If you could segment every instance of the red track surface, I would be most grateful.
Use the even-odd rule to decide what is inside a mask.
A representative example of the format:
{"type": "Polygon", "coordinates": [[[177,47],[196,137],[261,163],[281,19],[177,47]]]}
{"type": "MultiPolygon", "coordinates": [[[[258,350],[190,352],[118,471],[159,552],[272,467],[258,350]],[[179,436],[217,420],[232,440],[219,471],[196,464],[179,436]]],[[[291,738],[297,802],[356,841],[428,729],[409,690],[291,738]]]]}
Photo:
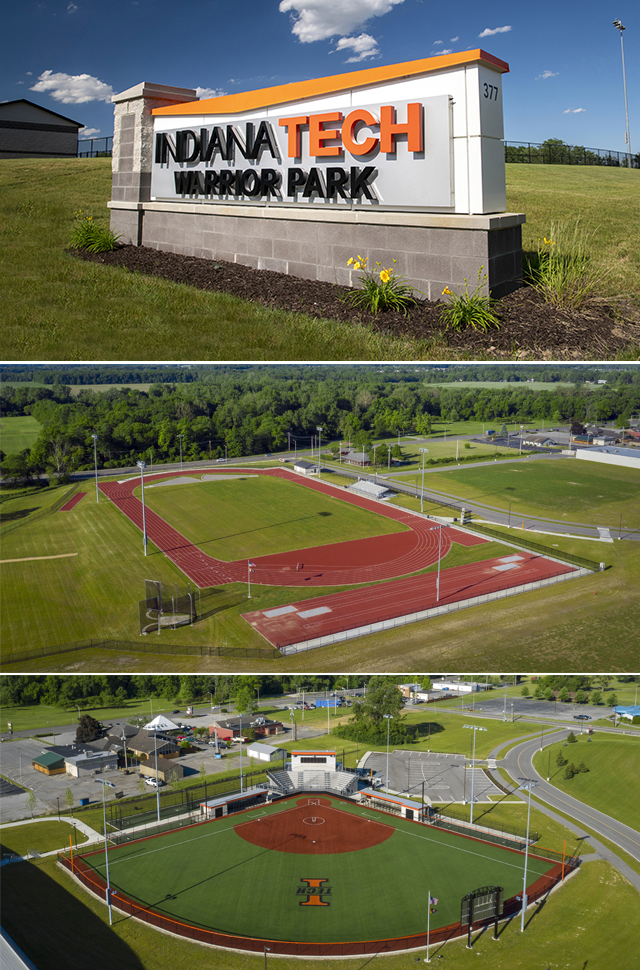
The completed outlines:
{"type": "MultiPolygon", "coordinates": [[[[438,561],[439,530],[431,521],[414,516],[402,509],[380,503],[292,473],[284,469],[271,469],[263,471],[242,472],[246,474],[264,474],[289,480],[389,518],[409,527],[407,531],[370,538],[330,544],[263,557],[254,557],[251,582],[264,585],[305,587],[362,584],[391,579],[426,568],[438,561]]],[[[208,555],[200,550],[146,505],[146,524],[148,538],[200,588],[247,581],[247,560],[226,563],[208,555]]],[[[120,485],[116,482],[100,484],[100,490],[142,531],[142,503],[132,493],[139,483],[137,476],[120,485]]],[[[453,542],[468,546],[486,541],[450,527],[442,529],[441,555],[445,556],[453,542]]],[[[145,481],[156,481],[167,477],[163,475],[147,475],[145,481]]],[[[219,469],[207,470],[224,474],[230,472],[227,466],[224,471],[219,469]]],[[[192,470],[181,474],[193,476],[192,470]]],[[[171,472],[174,477],[182,473],[171,472]]]]}
{"type": "Polygon", "coordinates": [[[81,500],[87,493],[81,492],[75,495],[64,505],[60,509],[60,511],[68,511],[74,508],[81,500]]]}
{"type": "Polygon", "coordinates": [[[443,570],[440,576],[440,599],[436,599],[437,572],[397,580],[361,589],[332,594],[290,604],[291,612],[269,617],[270,610],[253,611],[242,615],[262,636],[275,646],[284,646],[368,625],[379,621],[412,614],[441,605],[449,604],[546,578],[572,572],[574,567],[558,563],[525,551],[505,550],[505,556],[443,570]],[[502,571],[495,568],[506,564],[502,560],[516,557],[515,567],[502,571]],[[300,613],[326,609],[321,615],[303,617],[300,613]]]}

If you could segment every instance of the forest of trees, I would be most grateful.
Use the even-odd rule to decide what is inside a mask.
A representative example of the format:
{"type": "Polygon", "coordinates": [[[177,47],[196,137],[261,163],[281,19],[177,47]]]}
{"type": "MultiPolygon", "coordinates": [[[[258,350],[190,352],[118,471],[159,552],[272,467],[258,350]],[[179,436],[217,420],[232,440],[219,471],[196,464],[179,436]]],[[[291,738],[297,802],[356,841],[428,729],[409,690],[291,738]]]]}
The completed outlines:
{"type": "MultiPolygon", "coordinates": [[[[584,367],[571,386],[560,386],[551,390],[534,390],[521,380],[504,380],[500,387],[465,387],[464,382],[435,387],[433,373],[397,368],[339,366],[315,367],[203,368],[197,380],[181,383],[153,383],[148,391],[114,386],[100,394],[88,389],[72,398],[68,386],[3,385],[0,396],[5,414],[30,414],[44,427],[33,447],[3,461],[2,469],[5,479],[18,481],[46,471],[53,478],[64,479],[71,471],[94,468],[93,434],[97,434],[98,467],[115,468],[131,465],[141,457],[152,465],[178,460],[181,440],[184,460],[203,460],[280,451],[290,446],[308,447],[317,425],[323,426],[322,440],[351,439],[352,445],[368,447],[373,436],[429,432],[441,421],[526,422],[566,423],[574,420],[596,422],[613,419],[623,427],[640,411],[640,367],[608,371],[606,388],[585,386],[581,381],[597,379],[598,369],[584,367]]],[[[477,365],[474,379],[490,380],[495,367],[477,365]]]]}

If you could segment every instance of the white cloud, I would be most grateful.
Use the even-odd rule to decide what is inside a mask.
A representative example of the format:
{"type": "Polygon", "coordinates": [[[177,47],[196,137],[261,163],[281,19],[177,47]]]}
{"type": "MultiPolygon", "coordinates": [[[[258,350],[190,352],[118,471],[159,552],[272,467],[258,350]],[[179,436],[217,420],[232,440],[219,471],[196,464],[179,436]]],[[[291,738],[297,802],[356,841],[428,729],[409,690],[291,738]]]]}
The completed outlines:
{"type": "Polygon", "coordinates": [[[538,74],[536,81],[546,81],[548,77],[557,77],[560,72],[558,71],[543,71],[542,74],[538,74]]]}
{"type": "Polygon", "coordinates": [[[379,53],[376,40],[369,34],[363,33],[355,37],[344,37],[340,38],[337,44],[335,52],[346,51],[353,51],[353,55],[347,59],[346,63],[357,63],[367,58],[375,56],[379,53]]]}
{"type": "Polygon", "coordinates": [[[208,87],[201,87],[197,86],[195,90],[197,95],[199,99],[208,99],[212,98],[221,97],[227,93],[221,89],[215,89],[208,87]]]}
{"type": "Polygon", "coordinates": [[[405,0],[362,0],[358,3],[346,3],[342,0],[281,0],[279,10],[283,13],[290,12],[293,24],[292,31],[302,43],[310,43],[335,36],[346,37],[372,17],[381,16],[389,12],[394,7],[405,0]]]}
{"type": "Polygon", "coordinates": [[[454,43],[459,40],[459,36],[455,36],[457,37],[450,38],[450,42],[454,43]]]}
{"type": "Polygon", "coordinates": [[[84,127],[79,130],[78,134],[82,137],[89,138],[100,133],[100,129],[84,127]]]}
{"type": "Polygon", "coordinates": [[[37,82],[29,89],[36,92],[48,94],[57,101],[69,104],[78,104],[93,101],[101,101],[110,102],[113,92],[113,88],[93,76],[86,74],[72,76],[62,72],[54,73],[50,70],[46,70],[38,78],[37,82]]]}
{"type": "Polygon", "coordinates": [[[442,40],[438,40],[432,43],[434,43],[434,46],[438,45],[442,45],[443,43],[443,41],[442,40]]]}
{"type": "Polygon", "coordinates": [[[67,12],[70,14],[76,13],[79,8],[74,2],[69,2],[67,8],[67,12]]]}
{"type": "Polygon", "coordinates": [[[563,113],[579,113],[586,112],[586,109],[582,108],[578,108],[576,109],[565,109],[563,113]]]}
{"type": "Polygon", "coordinates": [[[454,51],[451,49],[442,49],[440,50],[434,50],[430,52],[431,56],[436,55],[438,56],[452,53],[454,51]]]}
{"type": "Polygon", "coordinates": [[[508,25],[504,26],[491,29],[492,28],[485,28],[478,36],[482,38],[508,32],[512,30],[512,26],[508,25]]]}

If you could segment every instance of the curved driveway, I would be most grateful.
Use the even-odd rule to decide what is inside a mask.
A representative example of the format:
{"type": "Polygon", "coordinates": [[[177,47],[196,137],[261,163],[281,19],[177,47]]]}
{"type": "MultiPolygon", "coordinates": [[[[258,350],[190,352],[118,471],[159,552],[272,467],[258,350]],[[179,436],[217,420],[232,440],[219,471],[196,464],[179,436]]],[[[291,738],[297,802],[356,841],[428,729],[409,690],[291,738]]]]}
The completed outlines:
{"type": "MultiPolygon", "coordinates": [[[[578,825],[582,824],[621,848],[640,864],[640,834],[629,826],[559,790],[539,774],[533,766],[533,756],[540,748],[540,736],[530,738],[512,748],[505,756],[501,764],[517,785],[519,778],[530,778],[538,782],[533,794],[539,800],[571,817],[578,825]]],[[[589,842],[601,856],[611,862],[640,891],[640,875],[609,849],[561,817],[547,811],[546,813],[589,842]]],[[[569,732],[569,727],[545,736],[545,746],[566,738],[569,732]]],[[[502,744],[491,755],[492,759],[506,745],[502,744]]],[[[518,791],[518,796],[524,801],[528,797],[518,791]]]]}

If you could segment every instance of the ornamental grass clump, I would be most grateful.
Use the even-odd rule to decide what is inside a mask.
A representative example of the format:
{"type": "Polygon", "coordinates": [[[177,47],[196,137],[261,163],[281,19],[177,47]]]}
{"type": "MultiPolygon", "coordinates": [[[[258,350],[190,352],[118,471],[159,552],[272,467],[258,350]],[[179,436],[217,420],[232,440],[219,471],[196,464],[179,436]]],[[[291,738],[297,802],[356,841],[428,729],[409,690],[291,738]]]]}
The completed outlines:
{"type": "Polygon", "coordinates": [[[94,221],[92,216],[84,215],[81,209],[75,212],[75,222],[72,235],[72,246],[77,249],[82,249],[92,253],[110,252],[116,248],[120,236],[105,226],[94,221]]]}
{"type": "Polygon", "coordinates": [[[370,271],[367,267],[368,257],[357,256],[349,259],[346,263],[362,273],[361,280],[362,288],[354,290],[348,294],[347,299],[355,306],[367,309],[374,314],[383,311],[389,310],[401,312],[406,316],[410,306],[417,304],[413,288],[405,282],[404,278],[396,275],[394,268],[383,268],[380,262],[375,263],[376,269],[370,271]]]}
{"type": "Polygon", "coordinates": [[[478,282],[473,293],[469,294],[467,279],[464,279],[464,293],[456,295],[446,286],[441,295],[450,297],[450,301],[441,309],[441,317],[446,324],[445,329],[452,329],[460,332],[468,327],[484,332],[490,329],[499,329],[499,321],[492,309],[496,301],[482,291],[488,279],[487,275],[482,272],[484,267],[480,267],[478,275],[478,282]]]}
{"type": "Polygon", "coordinates": [[[582,228],[578,220],[572,226],[562,223],[552,223],[549,238],[545,236],[542,241],[538,240],[537,252],[524,259],[524,276],[531,286],[538,291],[546,303],[559,307],[578,309],[594,298],[594,292],[606,278],[607,272],[593,267],[591,260],[591,243],[594,233],[582,228]]]}

